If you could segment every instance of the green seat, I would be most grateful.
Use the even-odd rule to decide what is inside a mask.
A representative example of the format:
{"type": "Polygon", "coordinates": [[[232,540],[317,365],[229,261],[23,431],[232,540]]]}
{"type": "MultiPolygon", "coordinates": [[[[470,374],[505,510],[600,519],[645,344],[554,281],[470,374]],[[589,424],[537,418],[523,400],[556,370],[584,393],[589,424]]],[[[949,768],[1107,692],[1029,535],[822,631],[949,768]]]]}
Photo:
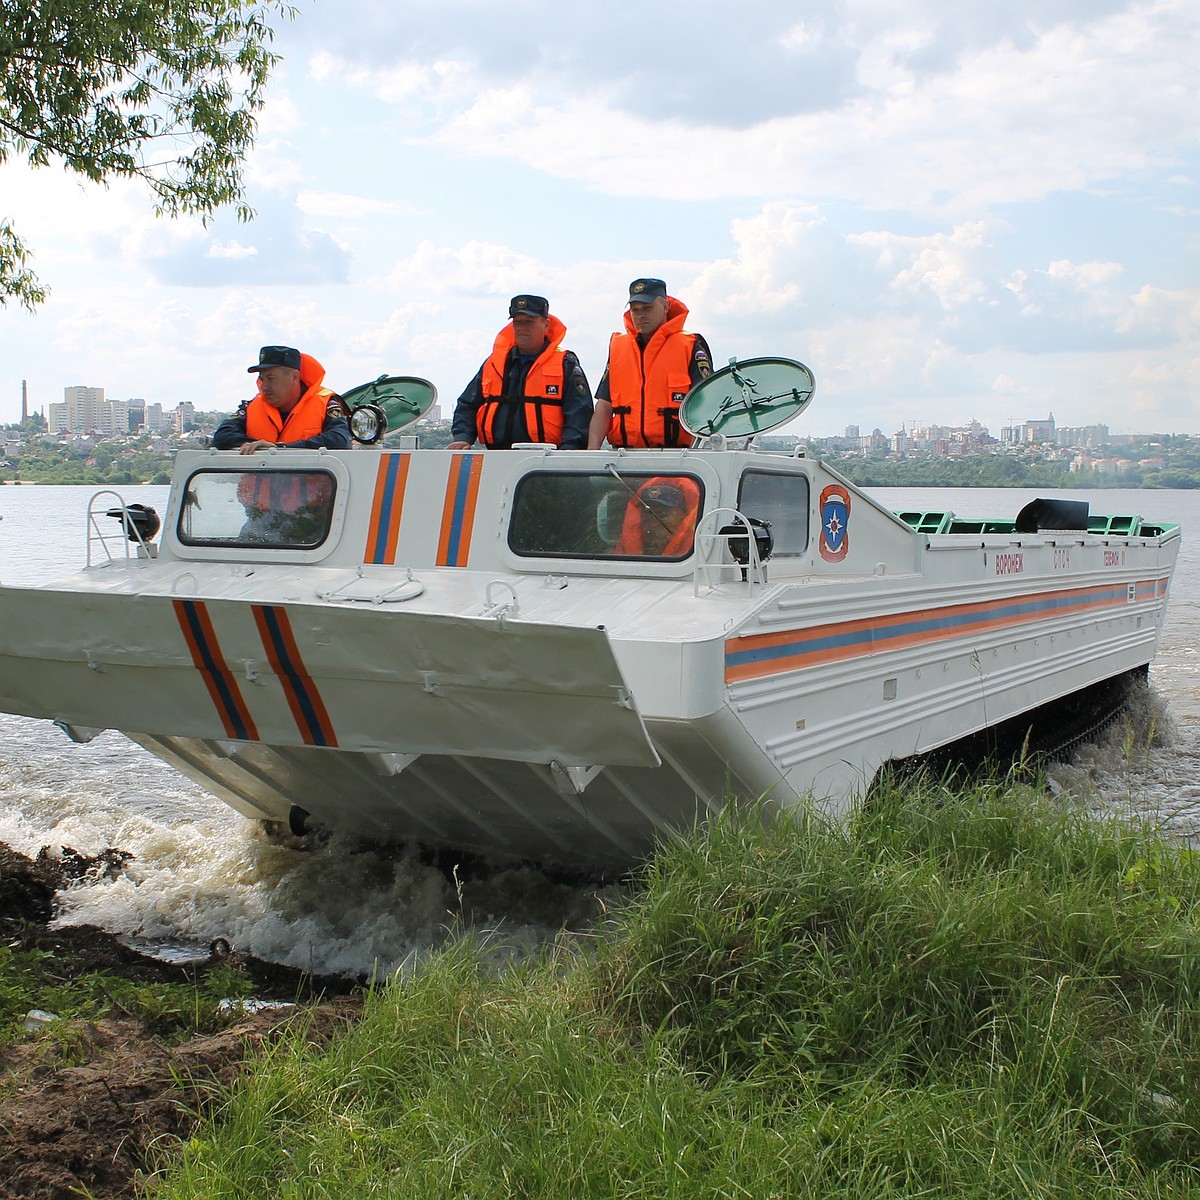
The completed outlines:
{"type": "Polygon", "coordinates": [[[933,511],[929,512],[897,512],[897,516],[912,528],[919,533],[935,534],[949,532],[954,520],[954,513],[945,511],[933,511]]]}
{"type": "Polygon", "coordinates": [[[1097,534],[1122,535],[1136,535],[1141,531],[1142,521],[1141,516],[1108,516],[1093,514],[1089,517],[1088,526],[1088,532],[1097,534]]]}

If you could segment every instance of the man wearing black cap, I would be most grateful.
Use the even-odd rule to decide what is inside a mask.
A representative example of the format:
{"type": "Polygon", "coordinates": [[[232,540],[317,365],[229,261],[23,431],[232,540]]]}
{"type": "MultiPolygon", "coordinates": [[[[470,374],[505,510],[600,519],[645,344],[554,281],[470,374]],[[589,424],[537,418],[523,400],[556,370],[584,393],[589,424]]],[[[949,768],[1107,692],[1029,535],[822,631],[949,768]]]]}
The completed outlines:
{"type": "Polygon", "coordinates": [[[691,445],[691,437],[680,426],[677,412],[690,387],[712,373],[711,353],[703,336],[683,331],[689,310],[680,300],[668,295],[665,281],[655,278],[638,278],[630,284],[628,305],[624,318],[625,332],[612,335],[605,373],[596,392],[595,412],[590,425],[588,449],[600,449],[606,437],[611,445],[627,447],[670,447],[691,445]]]}
{"type": "Polygon", "coordinates": [[[692,552],[700,499],[700,488],[695,479],[688,476],[654,476],[638,487],[628,503],[620,537],[613,551],[618,555],[681,558],[692,552]]]}
{"type": "Polygon", "coordinates": [[[510,321],[495,338],[492,353],[457,401],[452,423],[450,449],[467,449],[477,441],[488,449],[506,449],[523,442],[545,443],[566,449],[585,449],[594,406],[588,382],[574,353],[560,348],[567,327],[549,311],[547,299],[536,295],[513,296],[509,308],[510,321]]]}
{"type": "Polygon", "coordinates": [[[258,374],[258,391],[252,399],[243,403],[237,412],[219,425],[211,440],[215,449],[236,449],[244,455],[277,445],[293,448],[312,448],[347,449],[352,443],[346,410],[337,394],[322,386],[325,369],[316,359],[291,347],[274,345],[261,347],[258,363],[246,370],[258,374]]]}

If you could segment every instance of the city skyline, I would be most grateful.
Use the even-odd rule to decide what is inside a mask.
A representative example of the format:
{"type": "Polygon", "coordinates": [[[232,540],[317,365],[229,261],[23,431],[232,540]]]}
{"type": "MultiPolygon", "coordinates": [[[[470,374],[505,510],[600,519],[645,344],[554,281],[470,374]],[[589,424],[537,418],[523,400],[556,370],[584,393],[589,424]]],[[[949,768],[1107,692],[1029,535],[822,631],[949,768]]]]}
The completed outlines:
{"type": "MultiPolygon", "coordinates": [[[[772,432],[805,440],[834,443],[845,441],[907,438],[921,443],[961,435],[968,441],[1009,445],[1055,443],[1061,446],[1096,445],[1106,443],[1112,434],[1107,424],[1100,421],[1081,426],[1060,425],[1051,412],[1047,417],[1016,421],[995,431],[973,418],[959,425],[918,421],[904,422],[896,429],[886,431],[877,426],[867,435],[858,424],[844,426],[841,431],[816,435],[802,428],[802,419],[772,432]]],[[[178,427],[199,417],[219,420],[224,414],[218,410],[198,410],[191,401],[181,401],[172,409],[139,396],[117,401],[106,397],[104,387],[77,385],[63,387],[64,400],[29,411],[25,384],[22,380],[22,420],[36,413],[46,420],[48,433],[123,433],[118,417],[142,413],[142,429],[159,432],[170,424],[178,427]]],[[[449,420],[440,403],[434,403],[418,424],[436,424],[449,420]]],[[[1171,431],[1145,430],[1115,435],[1115,440],[1166,435],[1171,431]]],[[[130,419],[128,432],[134,433],[137,427],[130,419]]]]}

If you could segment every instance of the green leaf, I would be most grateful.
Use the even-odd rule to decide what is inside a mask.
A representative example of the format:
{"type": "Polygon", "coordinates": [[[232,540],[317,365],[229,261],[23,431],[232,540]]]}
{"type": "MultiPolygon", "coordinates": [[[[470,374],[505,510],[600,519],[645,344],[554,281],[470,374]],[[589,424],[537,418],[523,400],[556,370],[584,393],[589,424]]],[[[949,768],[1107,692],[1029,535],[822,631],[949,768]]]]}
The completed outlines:
{"type": "MultiPolygon", "coordinates": [[[[278,58],[269,48],[275,34],[268,19],[293,19],[297,10],[280,0],[264,4],[225,0],[63,0],[32,5],[26,0],[0,0],[0,164],[17,155],[36,168],[56,161],[93,182],[135,177],[149,186],[161,215],[195,214],[207,221],[219,207],[232,203],[240,220],[254,215],[245,202],[242,164],[253,142],[269,76],[278,58]]],[[[32,310],[47,296],[27,264],[28,249],[10,226],[0,226],[0,307],[13,298],[32,310]]]]}

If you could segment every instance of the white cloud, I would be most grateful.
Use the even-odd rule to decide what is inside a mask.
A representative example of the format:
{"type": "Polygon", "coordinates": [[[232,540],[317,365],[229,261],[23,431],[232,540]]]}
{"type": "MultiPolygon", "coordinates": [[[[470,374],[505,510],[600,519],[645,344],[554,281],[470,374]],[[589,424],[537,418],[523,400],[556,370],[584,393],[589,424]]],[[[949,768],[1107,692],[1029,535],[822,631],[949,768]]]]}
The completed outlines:
{"type": "Polygon", "coordinates": [[[296,207],[308,217],[323,217],[354,221],[373,216],[396,217],[416,217],[427,215],[428,211],[399,202],[345,193],[308,190],[300,190],[296,197],[296,207]]]}
{"type": "MultiPolygon", "coordinates": [[[[1195,141],[1187,105],[1198,47],[1196,23],[1181,3],[1131,5],[1113,13],[1066,3],[994,21],[957,13],[954,22],[907,4],[889,18],[865,5],[850,5],[845,24],[831,33],[818,15],[798,27],[761,7],[765,26],[751,35],[753,13],[723,28],[723,57],[687,62],[687,79],[718,92],[749,63],[756,93],[772,85],[768,46],[808,45],[821,36],[855,50],[857,78],[853,89],[835,88],[781,65],[789,98],[753,121],[728,124],[699,97],[689,109],[672,102],[672,67],[662,70],[658,84],[644,81],[628,55],[611,59],[589,39],[587,69],[566,35],[553,48],[536,38],[533,54],[465,56],[435,69],[404,61],[385,72],[341,73],[404,106],[431,93],[449,114],[438,129],[416,135],[469,158],[516,158],[530,166],[616,194],[678,196],[684,180],[688,197],[763,196],[844,197],[876,210],[901,209],[961,218],[996,205],[1031,200],[1172,162],[1195,141]],[[935,41],[944,51],[932,67],[920,54],[935,41]],[[638,100],[625,104],[622,91],[637,82],[638,100]],[[391,92],[380,84],[383,77],[397,81],[391,92]],[[752,36],[743,59],[738,45],[752,36]]],[[[604,48],[613,36],[573,17],[604,48]]],[[[426,28],[416,44],[439,43],[434,31],[426,28]]]]}
{"type": "Polygon", "coordinates": [[[211,242],[206,251],[207,256],[212,258],[241,259],[258,256],[258,247],[244,245],[237,242],[211,242]]]}
{"type": "MultiPolygon", "coordinates": [[[[926,238],[887,239],[890,247],[889,257],[894,261],[902,256],[896,253],[903,242],[909,251],[909,264],[898,270],[891,281],[895,290],[913,294],[930,293],[944,312],[987,299],[991,288],[981,273],[984,266],[980,259],[988,256],[989,241],[985,222],[968,222],[957,227],[949,234],[939,234],[926,238]]],[[[864,245],[876,239],[862,238],[864,245]]]]}
{"type": "Polygon", "coordinates": [[[304,118],[302,112],[286,85],[286,70],[276,72],[274,85],[268,90],[263,107],[257,115],[257,136],[260,143],[280,138],[288,138],[303,130],[304,118]]]}
{"type": "Polygon", "coordinates": [[[53,298],[36,318],[6,309],[0,329],[0,401],[27,375],[41,397],[83,380],[127,394],[232,408],[258,345],[281,340],[317,351],[339,387],[386,372],[426,374],[452,399],[481,362],[515,292],[541,290],[570,327],[568,342],[595,383],[631,277],[659,273],[689,305],[716,358],[784,353],[810,363],[820,383],[807,428],[819,431],[975,416],[990,424],[1051,410],[1070,424],[1104,412],[1115,429],[1132,420],[1193,430],[1200,373],[1200,233],[1192,183],[1200,174],[1192,100],[1200,85],[1197,15],[1185,0],[1013,0],[1004,6],[948,6],[938,0],[818,0],[803,10],[752,0],[735,10],[709,0],[566,7],[528,0],[520,12],[465,0],[400,5],[364,0],[352,6],[314,6],[278,33],[284,55],[246,172],[256,221],[153,221],[144,188],[120,181],[107,191],[10,163],[0,168],[0,209],[30,241],[53,298]],[[632,27],[655,54],[631,53],[632,27]]]}
{"type": "Polygon", "coordinates": [[[306,178],[301,159],[301,153],[296,142],[277,136],[261,138],[257,141],[248,159],[246,175],[254,187],[282,193],[297,190],[306,178]]]}

